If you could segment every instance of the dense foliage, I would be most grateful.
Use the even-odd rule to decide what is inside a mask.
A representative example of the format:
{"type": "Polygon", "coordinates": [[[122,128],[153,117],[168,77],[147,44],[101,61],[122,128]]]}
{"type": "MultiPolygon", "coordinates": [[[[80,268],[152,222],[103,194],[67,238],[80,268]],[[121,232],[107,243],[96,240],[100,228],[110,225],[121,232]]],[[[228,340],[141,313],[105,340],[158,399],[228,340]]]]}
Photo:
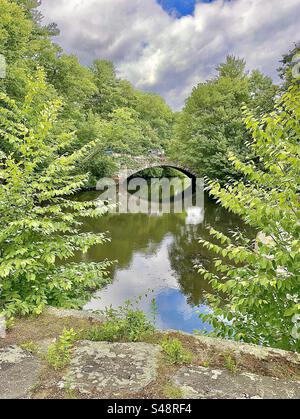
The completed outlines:
{"type": "Polygon", "coordinates": [[[202,83],[195,87],[182,113],[179,114],[175,127],[174,140],[170,150],[173,157],[177,159],[191,169],[200,176],[206,176],[210,178],[223,180],[231,176],[236,177],[237,173],[228,161],[227,155],[229,151],[233,152],[243,160],[250,158],[246,144],[250,137],[245,128],[241,111],[242,106],[246,104],[258,114],[272,110],[274,105],[274,98],[277,90],[271,79],[262,75],[259,71],[255,71],[250,74],[245,73],[245,61],[228,56],[227,62],[218,66],[218,75],[215,79],[202,83]]]}
{"type": "Polygon", "coordinates": [[[79,251],[85,253],[91,246],[108,241],[104,234],[80,233],[79,217],[98,217],[107,210],[93,202],[77,202],[66,197],[71,195],[86,183],[86,175],[76,174],[76,165],[89,151],[91,144],[74,152],[61,155],[60,151],[71,143],[74,137],[72,133],[56,134],[54,128],[61,103],[54,101],[45,103],[44,94],[48,87],[44,80],[43,72],[39,71],[28,83],[28,91],[23,105],[19,106],[5,94],[0,93],[0,137],[2,148],[0,159],[0,309],[9,315],[35,313],[40,313],[46,304],[75,307],[84,303],[87,296],[87,290],[96,289],[107,283],[107,269],[111,263],[105,261],[93,264],[79,263],[61,263],[79,251]]]}
{"type": "Polygon", "coordinates": [[[294,85],[278,101],[273,112],[261,118],[257,118],[248,111],[246,119],[246,127],[252,135],[252,140],[249,153],[256,156],[259,167],[252,162],[245,164],[232,154],[230,159],[236,169],[244,175],[245,180],[232,182],[223,189],[218,182],[210,182],[210,193],[225,208],[240,216],[260,233],[255,243],[238,235],[234,238],[230,238],[212,229],[211,234],[216,239],[213,243],[202,240],[202,244],[216,253],[218,257],[214,264],[218,274],[207,272],[201,267],[200,272],[211,281],[214,288],[224,298],[208,296],[214,312],[203,318],[212,322],[219,336],[293,350],[300,351],[300,242],[299,238],[300,228],[299,220],[300,212],[299,198],[300,180],[300,86],[294,85]]]}
{"type": "Polygon", "coordinates": [[[60,32],[55,24],[44,26],[38,8],[40,0],[0,0],[0,52],[5,58],[7,65],[6,77],[0,80],[0,234],[0,311],[5,310],[8,315],[33,313],[39,313],[46,304],[65,306],[77,306],[83,304],[90,291],[107,283],[107,269],[111,263],[105,261],[98,264],[65,264],[77,252],[85,252],[92,246],[107,240],[106,235],[81,234],[79,217],[98,217],[105,211],[105,207],[98,207],[93,203],[81,203],[65,198],[89,183],[95,183],[99,177],[113,175],[116,170],[115,152],[130,155],[146,154],[151,148],[162,149],[170,139],[174,114],[159,96],[137,91],[126,81],[118,79],[112,63],[97,59],[90,68],[82,66],[76,57],[65,54],[51,39],[60,32]]]}
{"type": "Polygon", "coordinates": [[[281,62],[281,66],[278,70],[280,77],[284,80],[283,89],[286,90],[293,84],[297,84],[300,85],[300,77],[297,77],[297,74],[300,75],[300,43],[297,43],[292,50],[285,54],[284,55],[281,62]]]}
{"type": "Polygon", "coordinates": [[[91,172],[90,183],[95,184],[99,177],[108,176],[116,171],[116,161],[112,154],[121,152],[136,155],[146,154],[152,149],[163,149],[171,138],[173,119],[173,114],[162,98],[156,95],[135,90],[130,83],[117,77],[113,64],[104,60],[96,60],[90,68],[85,67],[80,64],[77,57],[65,54],[61,48],[52,41],[53,36],[58,35],[59,31],[55,24],[42,26],[42,17],[37,8],[40,2],[36,0],[0,0],[0,54],[3,54],[7,62],[7,75],[5,79],[0,79],[0,89],[21,104],[28,92],[28,80],[38,66],[45,70],[48,89],[44,92],[48,100],[62,98],[63,104],[58,116],[55,129],[61,133],[71,130],[75,132],[74,141],[69,144],[68,151],[74,151],[91,142],[97,140],[90,158],[79,162],[78,169],[80,173],[91,172]]]}

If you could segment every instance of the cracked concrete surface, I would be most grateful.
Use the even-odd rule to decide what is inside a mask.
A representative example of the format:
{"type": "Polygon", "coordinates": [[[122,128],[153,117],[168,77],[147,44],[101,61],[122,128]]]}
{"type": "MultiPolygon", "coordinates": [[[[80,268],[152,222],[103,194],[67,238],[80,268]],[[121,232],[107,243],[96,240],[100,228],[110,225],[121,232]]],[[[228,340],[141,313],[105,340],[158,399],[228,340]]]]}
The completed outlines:
{"type": "Polygon", "coordinates": [[[228,371],[196,366],[182,367],[173,377],[172,381],[175,386],[181,389],[184,398],[189,399],[300,399],[300,382],[280,380],[275,378],[260,376],[248,373],[234,374],[228,371]]]}
{"type": "Polygon", "coordinates": [[[105,391],[115,396],[125,391],[134,393],[143,389],[156,379],[158,371],[158,357],[160,350],[159,346],[143,343],[112,343],[83,341],[74,352],[71,364],[67,373],[60,384],[61,387],[67,386],[77,390],[83,393],[89,393],[105,391]]]}
{"type": "Polygon", "coordinates": [[[36,358],[16,346],[12,346],[0,349],[0,399],[19,399],[30,398],[31,389],[36,385],[41,369],[41,362],[36,358]]]}

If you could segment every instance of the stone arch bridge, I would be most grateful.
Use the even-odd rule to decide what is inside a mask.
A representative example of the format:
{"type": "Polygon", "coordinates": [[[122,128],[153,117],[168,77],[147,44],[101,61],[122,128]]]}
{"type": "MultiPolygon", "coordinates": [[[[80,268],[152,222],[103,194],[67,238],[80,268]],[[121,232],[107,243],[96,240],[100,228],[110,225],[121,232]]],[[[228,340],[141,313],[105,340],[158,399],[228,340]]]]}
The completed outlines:
{"type": "Polygon", "coordinates": [[[118,170],[114,177],[121,183],[125,182],[129,178],[138,173],[147,169],[158,168],[171,168],[175,169],[189,177],[194,180],[197,178],[196,173],[192,170],[175,161],[169,159],[164,155],[159,154],[155,155],[139,156],[132,156],[121,154],[114,154],[113,156],[118,163],[118,170]]]}

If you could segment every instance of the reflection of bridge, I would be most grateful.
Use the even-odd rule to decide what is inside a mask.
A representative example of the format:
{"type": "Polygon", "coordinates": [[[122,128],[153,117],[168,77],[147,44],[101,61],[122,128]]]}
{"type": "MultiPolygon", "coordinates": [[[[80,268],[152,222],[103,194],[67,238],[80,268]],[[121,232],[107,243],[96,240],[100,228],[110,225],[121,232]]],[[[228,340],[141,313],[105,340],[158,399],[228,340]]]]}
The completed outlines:
{"type": "Polygon", "coordinates": [[[185,167],[179,163],[170,160],[165,156],[160,154],[154,155],[153,154],[146,156],[130,156],[122,154],[114,154],[113,156],[118,163],[118,173],[116,173],[116,178],[118,178],[120,183],[124,182],[127,179],[138,173],[147,169],[158,168],[172,168],[177,170],[189,177],[195,180],[196,175],[193,171],[185,167]]]}
{"type": "MultiPolygon", "coordinates": [[[[198,179],[195,173],[189,169],[176,162],[169,160],[166,156],[157,153],[156,156],[152,153],[147,156],[135,156],[113,153],[109,155],[114,159],[118,166],[113,179],[101,178],[97,184],[96,189],[103,192],[102,200],[111,202],[117,205],[118,211],[125,213],[133,212],[157,214],[174,212],[175,213],[183,213],[183,208],[187,210],[194,207],[198,207],[202,209],[204,204],[204,186],[203,179],[198,179]],[[140,178],[136,179],[138,173],[152,168],[172,168],[186,175],[188,178],[180,178],[174,174],[170,179],[151,179],[151,185],[145,180],[140,178]],[[128,183],[127,180],[133,181],[128,183]]],[[[198,214],[190,213],[190,219],[195,219],[198,214]]]]}

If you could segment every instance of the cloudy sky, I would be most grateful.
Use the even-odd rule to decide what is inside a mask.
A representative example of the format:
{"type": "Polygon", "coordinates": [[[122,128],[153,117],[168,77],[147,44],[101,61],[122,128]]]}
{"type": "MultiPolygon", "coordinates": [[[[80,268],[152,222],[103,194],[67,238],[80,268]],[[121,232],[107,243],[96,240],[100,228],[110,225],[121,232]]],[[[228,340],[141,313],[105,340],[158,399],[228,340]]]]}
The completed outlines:
{"type": "Polygon", "coordinates": [[[231,54],[245,58],[249,70],[258,68],[275,79],[278,65],[281,55],[290,49],[299,40],[300,0],[71,0],[43,0],[42,11],[47,21],[55,21],[62,31],[58,41],[68,53],[75,53],[83,64],[89,65],[96,58],[110,59],[115,63],[119,76],[130,80],[137,88],[160,93],[174,109],[180,109],[193,86],[213,76],[216,65],[225,59],[226,55],[231,54]]]}

